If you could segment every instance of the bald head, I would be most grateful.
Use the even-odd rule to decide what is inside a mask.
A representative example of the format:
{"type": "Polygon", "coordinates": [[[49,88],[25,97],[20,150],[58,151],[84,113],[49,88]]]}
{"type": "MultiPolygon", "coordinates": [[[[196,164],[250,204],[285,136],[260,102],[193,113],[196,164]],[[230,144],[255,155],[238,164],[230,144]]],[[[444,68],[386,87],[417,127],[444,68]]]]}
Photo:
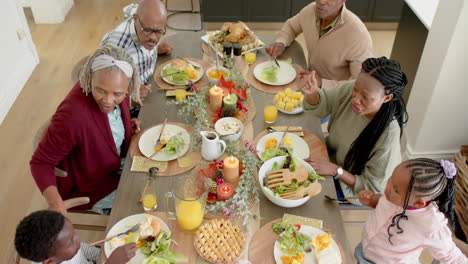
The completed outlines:
{"type": "Polygon", "coordinates": [[[154,48],[164,34],[166,25],[166,10],[164,4],[159,0],[142,0],[139,5],[136,14],[134,15],[135,27],[139,40],[146,49],[150,50],[154,49],[154,48]],[[162,33],[155,33],[157,32],[164,32],[162,33]]]}
{"type": "Polygon", "coordinates": [[[163,20],[165,24],[166,18],[166,10],[164,4],[159,0],[142,0],[138,7],[137,12],[138,16],[143,20],[148,23],[154,22],[150,20],[159,20],[159,21],[163,20]]]}

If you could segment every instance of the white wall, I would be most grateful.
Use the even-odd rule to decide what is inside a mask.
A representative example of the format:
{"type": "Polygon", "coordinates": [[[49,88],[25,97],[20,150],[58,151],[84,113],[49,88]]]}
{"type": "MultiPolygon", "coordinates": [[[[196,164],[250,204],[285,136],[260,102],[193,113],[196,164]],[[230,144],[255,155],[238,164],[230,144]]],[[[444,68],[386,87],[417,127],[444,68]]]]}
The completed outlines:
{"type": "Polygon", "coordinates": [[[406,154],[406,158],[422,157],[421,156],[439,159],[444,158],[449,159],[457,152],[462,144],[468,144],[468,74],[467,67],[468,55],[466,51],[468,44],[465,30],[467,23],[467,7],[463,4],[463,0],[452,0],[450,1],[440,1],[434,20],[431,26],[408,104],[408,110],[410,118],[405,133],[408,141],[406,154]]]}
{"type": "Polygon", "coordinates": [[[1,29],[0,40],[0,57],[1,61],[0,66],[0,124],[1,124],[35,67],[39,63],[39,58],[32,40],[23,10],[18,1],[12,0],[4,0],[0,2],[0,25],[1,29]]]}
{"type": "Polygon", "coordinates": [[[73,5],[73,0],[29,0],[31,3],[31,9],[34,17],[35,23],[40,24],[49,24],[62,23],[65,19],[66,15],[73,5]]]}

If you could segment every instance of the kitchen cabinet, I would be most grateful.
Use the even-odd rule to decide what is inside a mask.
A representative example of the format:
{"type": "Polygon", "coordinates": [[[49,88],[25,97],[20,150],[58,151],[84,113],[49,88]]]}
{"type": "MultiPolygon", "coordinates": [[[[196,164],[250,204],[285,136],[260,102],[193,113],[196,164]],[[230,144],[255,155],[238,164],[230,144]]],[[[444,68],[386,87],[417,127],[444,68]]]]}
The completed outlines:
{"type": "MultiPolygon", "coordinates": [[[[203,22],[224,22],[231,21],[258,22],[283,22],[295,15],[304,7],[313,1],[309,0],[240,0],[236,1],[216,0],[203,0],[202,3],[203,22]]],[[[353,12],[365,22],[399,22],[404,1],[405,0],[349,0],[346,3],[347,8],[353,12]]]]}

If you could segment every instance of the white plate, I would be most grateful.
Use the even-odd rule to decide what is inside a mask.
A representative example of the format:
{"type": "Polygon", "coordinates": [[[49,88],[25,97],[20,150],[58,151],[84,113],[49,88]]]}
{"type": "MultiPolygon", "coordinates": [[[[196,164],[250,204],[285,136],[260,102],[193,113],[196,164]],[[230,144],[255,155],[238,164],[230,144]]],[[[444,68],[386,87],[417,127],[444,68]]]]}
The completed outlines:
{"type": "MultiPolygon", "coordinates": [[[[202,41],[209,45],[212,49],[216,50],[217,54],[222,57],[223,57],[223,51],[221,50],[217,50],[216,47],[211,44],[209,40],[209,36],[218,32],[219,31],[216,31],[210,34],[207,34],[201,37],[202,41]]],[[[243,52],[240,54],[244,55],[246,53],[265,48],[265,44],[259,39],[257,37],[256,43],[257,41],[257,47],[251,49],[243,52]]]]}
{"type": "Polygon", "coordinates": [[[292,115],[302,113],[304,109],[303,109],[302,105],[301,107],[297,107],[293,109],[294,110],[290,112],[279,108],[277,108],[278,110],[279,111],[283,113],[292,115]]]}
{"type": "MultiPolygon", "coordinates": [[[[292,139],[293,155],[291,155],[300,159],[305,159],[309,157],[310,155],[310,151],[307,143],[300,137],[294,134],[288,132],[285,137],[289,137],[292,139]]],[[[278,145],[284,133],[285,132],[272,132],[274,133],[269,133],[262,137],[257,144],[256,148],[258,152],[258,156],[263,160],[261,156],[265,149],[265,144],[267,139],[274,138],[278,141],[278,145]]]]}
{"type": "Polygon", "coordinates": [[[277,71],[277,77],[278,81],[273,83],[269,81],[262,78],[262,72],[265,68],[273,66],[277,67],[276,63],[273,61],[267,61],[257,64],[253,71],[253,74],[256,79],[261,82],[269,85],[278,86],[285,85],[291,83],[296,77],[296,71],[293,66],[288,63],[284,61],[279,60],[278,63],[280,67],[277,71]]]}
{"type": "MultiPolygon", "coordinates": [[[[122,219],[113,226],[108,233],[106,237],[107,238],[126,231],[127,230],[135,225],[144,221],[146,215],[150,214],[135,214],[122,219]]],[[[127,264],[141,264],[146,256],[139,250],[137,250],[136,254],[127,264]]],[[[113,250],[109,241],[104,244],[105,255],[108,259],[113,250]]],[[[170,231],[166,223],[159,218],[153,215],[150,215],[161,223],[162,229],[163,231],[168,232],[170,231]]]]}
{"type": "MultiPolygon", "coordinates": [[[[172,136],[181,133],[181,137],[185,144],[179,152],[174,154],[170,155],[165,152],[165,148],[161,149],[152,159],[158,161],[168,161],[173,160],[183,155],[188,151],[190,144],[190,136],[188,132],[184,128],[171,124],[167,124],[160,139],[166,139],[167,142],[172,136]]],[[[162,123],[146,131],[141,137],[139,141],[139,148],[141,152],[144,156],[149,157],[154,154],[154,146],[160,134],[162,127],[162,123]]]]}
{"type": "MultiPolygon", "coordinates": [[[[338,246],[335,240],[333,238],[331,246],[321,251],[318,256],[319,259],[319,263],[336,264],[341,263],[341,254],[338,246]]],[[[314,227],[303,225],[301,225],[301,229],[299,231],[304,234],[308,235],[311,239],[315,239],[316,236],[320,234],[327,234],[322,230],[314,227]]],[[[274,257],[277,264],[282,264],[281,256],[285,255],[279,248],[279,243],[277,239],[274,246],[274,257]]],[[[304,263],[311,264],[317,264],[314,254],[314,249],[310,252],[303,252],[304,256],[304,263]]]]}
{"type": "MultiPolygon", "coordinates": [[[[202,66],[198,63],[190,60],[188,60],[190,63],[196,66],[200,67],[200,68],[196,70],[198,77],[195,79],[190,79],[191,81],[195,83],[196,82],[202,78],[204,74],[204,70],[202,66]]],[[[168,77],[171,77],[169,76],[167,77],[163,77],[162,79],[166,82],[173,85],[184,85],[188,84],[188,80],[185,84],[179,83],[175,83],[169,80],[168,77]]],[[[168,63],[168,64],[164,66],[160,73],[161,76],[164,75],[163,70],[167,68],[168,67],[172,66],[172,63],[168,63]]]]}

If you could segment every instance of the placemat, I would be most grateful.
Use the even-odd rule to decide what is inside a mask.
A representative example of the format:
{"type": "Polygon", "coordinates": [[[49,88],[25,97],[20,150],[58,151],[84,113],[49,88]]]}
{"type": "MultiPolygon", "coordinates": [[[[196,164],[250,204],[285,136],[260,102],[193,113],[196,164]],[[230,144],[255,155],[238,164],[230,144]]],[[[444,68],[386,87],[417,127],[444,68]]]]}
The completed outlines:
{"type": "MultiPolygon", "coordinates": [[[[249,257],[249,262],[257,264],[276,264],[273,253],[274,249],[274,245],[277,239],[278,235],[272,231],[272,224],[283,220],[280,218],[270,222],[266,224],[256,231],[250,243],[248,251],[249,257]]],[[[342,257],[342,264],[346,264],[346,260],[344,252],[342,247],[339,241],[332,235],[337,244],[340,249],[340,253],[342,257]]]]}
{"type": "Polygon", "coordinates": [[[282,91],[283,91],[287,88],[291,88],[292,90],[296,90],[300,89],[300,82],[299,73],[304,71],[304,70],[300,65],[296,64],[291,65],[295,68],[297,74],[296,78],[290,83],[285,85],[278,86],[274,86],[266,84],[263,83],[257,80],[253,74],[253,71],[257,64],[258,64],[265,61],[257,61],[257,62],[251,65],[250,66],[247,72],[244,76],[245,80],[258,90],[261,91],[269,93],[276,93],[282,91]]]}
{"type": "MultiPolygon", "coordinates": [[[[301,137],[306,141],[308,145],[310,150],[310,154],[309,158],[322,159],[326,158],[328,161],[328,154],[326,146],[316,135],[308,130],[304,129],[303,131],[305,136],[301,137]]],[[[253,142],[254,145],[256,146],[259,140],[269,132],[267,130],[263,130],[261,133],[256,136],[253,142]]]]}
{"type": "MultiPolygon", "coordinates": [[[[198,164],[202,158],[200,150],[193,150],[189,149],[187,153],[184,156],[190,157],[192,161],[192,165],[188,167],[183,168],[179,167],[177,159],[168,162],[166,171],[162,172],[161,171],[156,174],[158,176],[172,176],[181,174],[186,172],[190,170],[198,164]]],[[[159,125],[159,124],[152,126],[147,128],[136,135],[135,135],[130,144],[129,149],[130,157],[133,159],[134,156],[139,156],[146,157],[140,152],[139,148],[138,143],[141,136],[144,132],[153,127],[159,125]]],[[[195,129],[191,126],[182,123],[168,122],[168,124],[176,125],[181,127],[187,130],[189,134],[194,133],[195,129]]]]}
{"type": "MultiPolygon", "coordinates": [[[[166,82],[160,77],[161,75],[161,71],[167,64],[172,63],[175,59],[166,62],[158,66],[154,73],[153,77],[156,84],[161,90],[171,90],[175,89],[175,86],[166,82]]],[[[198,81],[195,83],[203,87],[206,86],[210,86],[209,80],[205,73],[207,69],[213,66],[214,65],[210,63],[201,59],[195,58],[184,58],[187,60],[193,61],[199,64],[203,67],[204,70],[202,78],[198,81]]]]}

